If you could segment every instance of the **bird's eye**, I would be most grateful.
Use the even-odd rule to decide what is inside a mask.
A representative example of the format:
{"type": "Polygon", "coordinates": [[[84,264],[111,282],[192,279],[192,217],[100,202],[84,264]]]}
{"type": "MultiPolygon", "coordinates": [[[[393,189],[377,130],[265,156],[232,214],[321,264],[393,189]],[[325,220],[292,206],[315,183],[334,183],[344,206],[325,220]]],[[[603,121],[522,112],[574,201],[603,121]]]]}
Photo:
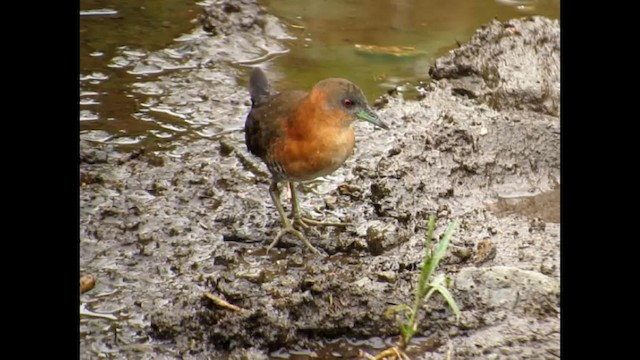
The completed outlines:
{"type": "Polygon", "coordinates": [[[352,100],[348,99],[343,99],[342,103],[344,107],[349,108],[354,104],[352,100]]]}

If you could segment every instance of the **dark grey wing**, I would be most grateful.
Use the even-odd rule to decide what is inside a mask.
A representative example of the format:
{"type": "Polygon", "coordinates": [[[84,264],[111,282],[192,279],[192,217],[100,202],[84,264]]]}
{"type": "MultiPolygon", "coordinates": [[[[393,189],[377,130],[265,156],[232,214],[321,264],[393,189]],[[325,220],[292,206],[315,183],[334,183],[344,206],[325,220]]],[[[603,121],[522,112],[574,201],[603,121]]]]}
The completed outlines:
{"type": "Polygon", "coordinates": [[[272,95],[261,95],[256,102],[254,102],[245,122],[245,142],[250,152],[264,160],[270,146],[279,138],[283,135],[283,131],[282,122],[290,118],[294,113],[298,106],[308,94],[302,91],[291,91],[272,95]]]}
{"type": "Polygon", "coordinates": [[[264,118],[264,111],[258,108],[252,108],[245,121],[245,142],[249,151],[264,160],[264,158],[269,146],[269,139],[275,137],[279,136],[279,134],[273,132],[272,128],[267,124],[268,120],[264,118]]]}

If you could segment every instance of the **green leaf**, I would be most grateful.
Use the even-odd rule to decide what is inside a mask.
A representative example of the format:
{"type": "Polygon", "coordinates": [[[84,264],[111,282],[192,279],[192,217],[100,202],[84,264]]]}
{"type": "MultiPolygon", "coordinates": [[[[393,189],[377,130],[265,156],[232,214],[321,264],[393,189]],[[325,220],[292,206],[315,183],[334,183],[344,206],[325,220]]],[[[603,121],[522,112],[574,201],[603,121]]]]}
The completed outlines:
{"type": "Polygon", "coordinates": [[[425,296],[424,300],[425,304],[431,296],[436,290],[436,287],[431,287],[425,296]]]}
{"type": "Polygon", "coordinates": [[[452,310],[456,316],[456,321],[459,321],[461,313],[459,308],[452,295],[447,288],[440,284],[435,286],[434,285],[433,289],[437,290],[445,299],[452,310]]]}
{"type": "Polygon", "coordinates": [[[410,330],[408,324],[401,324],[400,327],[401,333],[405,339],[408,338],[410,338],[410,330]]]}
{"type": "Polygon", "coordinates": [[[419,298],[423,298],[427,289],[427,284],[428,280],[432,273],[435,266],[431,266],[432,259],[431,244],[432,238],[435,225],[435,216],[431,215],[429,219],[427,233],[425,237],[425,252],[423,265],[421,269],[421,273],[419,277],[418,283],[418,287],[415,295],[419,298]]]}
{"type": "MultiPolygon", "coordinates": [[[[458,225],[456,221],[448,226],[442,239],[438,244],[435,252],[427,259],[425,261],[422,268],[421,275],[419,280],[418,289],[421,296],[425,295],[426,286],[426,282],[433,272],[446,252],[452,234],[455,229],[458,225]]],[[[433,216],[431,216],[429,224],[429,234],[431,234],[432,228],[432,224],[433,216]]],[[[429,246],[428,243],[424,245],[429,246]]]]}
{"type": "Polygon", "coordinates": [[[449,244],[452,234],[458,226],[458,222],[454,222],[448,226],[442,239],[439,243],[435,252],[433,255],[434,263],[433,267],[435,268],[444,255],[449,244]]]}

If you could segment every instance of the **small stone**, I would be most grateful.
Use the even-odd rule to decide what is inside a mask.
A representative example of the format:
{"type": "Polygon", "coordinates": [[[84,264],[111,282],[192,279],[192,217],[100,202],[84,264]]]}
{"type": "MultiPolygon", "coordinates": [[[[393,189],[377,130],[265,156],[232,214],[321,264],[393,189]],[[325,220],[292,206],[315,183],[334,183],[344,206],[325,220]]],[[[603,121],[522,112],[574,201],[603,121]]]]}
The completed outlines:
{"type": "Polygon", "coordinates": [[[264,270],[260,269],[260,270],[256,269],[252,269],[250,270],[236,273],[236,277],[248,280],[249,281],[256,284],[261,284],[265,282],[265,275],[264,270]]]}
{"type": "Polygon", "coordinates": [[[462,247],[451,246],[450,248],[453,255],[454,255],[464,261],[465,260],[469,259],[472,255],[472,253],[470,249],[462,247]]]}
{"type": "Polygon", "coordinates": [[[376,256],[380,255],[384,253],[384,248],[383,244],[384,236],[382,232],[375,226],[370,226],[367,230],[367,234],[366,238],[369,251],[372,255],[376,256]]]}
{"type": "Polygon", "coordinates": [[[395,283],[397,279],[397,276],[395,272],[391,271],[380,271],[382,272],[377,272],[376,274],[378,281],[381,281],[391,283],[395,283]]]}
{"type": "Polygon", "coordinates": [[[497,250],[493,242],[489,239],[484,239],[479,242],[476,249],[476,253],[474,257],[474,264],[480,264],[491,260],[496,257],[497,250]]]}
{"type": "Polygon", "coordinates": [[[541,219],[537,217],[531,220],[529,226],[529,231],[530,233],[537,232],[544,232],[546,228],[546,223],[541,219]]]}
{"type": "Polygon", "coordinates": [[[556,266],[555,265],[541,264],[540,268],[540,272],[545,275],[552,275],[556,268],[556,266]]]}
{"type": "Polygon", "coordinates": [[[330,195],[332,196],[326,196],[324,199],[325,203],[325,207],[329,209],[336,209],[337,205],[337,198],[338,197],[330,195]]]}

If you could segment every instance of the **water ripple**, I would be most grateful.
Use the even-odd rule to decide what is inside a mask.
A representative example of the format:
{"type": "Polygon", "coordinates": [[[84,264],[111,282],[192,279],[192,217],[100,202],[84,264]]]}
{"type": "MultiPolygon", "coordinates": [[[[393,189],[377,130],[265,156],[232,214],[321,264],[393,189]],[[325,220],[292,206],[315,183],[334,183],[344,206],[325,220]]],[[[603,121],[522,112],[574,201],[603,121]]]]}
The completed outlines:
{"type": "Polygon", "coordinates": [[[105,8],[103,9],[82,10],[80,12],[80,16],[97,16],[114,15],[118,14],[118,11],[111,9],[105,8]]]}
{"type": "Polygon", "coordinates": [[[80,121],[91,121],[98,120],[99,118],[98,114],[91,110],[86,110],[86,109],[80,111],[79,118],[80,121]]]}
{"type": "Polygon", "coordinates": [[[80,133],[80,139],[95,142],[101,142],[101,143],[106,141],[113,137],[113,135],[106,131],[102,130],[89,130],[80,133]]]}
{"type": "Polygon", "coordinates": [[[127,136],[113,138],[107,141],[110,143],[120,145],[126,145],[137,144],[139,143],[147,137],[146,135],[139,135],[141,136],[129,137],[125,137],[127,136]]]}

